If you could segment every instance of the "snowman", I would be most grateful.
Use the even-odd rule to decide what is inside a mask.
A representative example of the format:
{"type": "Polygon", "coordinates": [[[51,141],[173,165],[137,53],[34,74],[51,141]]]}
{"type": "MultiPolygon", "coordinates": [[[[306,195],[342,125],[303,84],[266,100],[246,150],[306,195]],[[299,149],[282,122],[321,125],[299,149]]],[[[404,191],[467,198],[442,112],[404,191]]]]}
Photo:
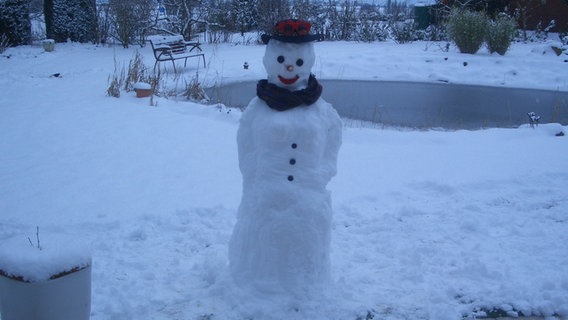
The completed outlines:
{"type": "Polygon", "coordinates": [[[287,293],[297,295],[320,291],[330,278],[330,242],[332,211],[330,193],[325,187],[336,172],[337,157],[342,137],[342,123],[335,109],[321,98],[322,87],[311,72],[315,59],[313,41],[319,40],[322,36],[310,34],[311,23],[299,20],[285,20],[276,24],[273,35],[263,35],[262,39],[267,45],[263,61],[268,78],[257,83],[257,97],[253,98],[242,115],[237,135],[239,165],[243,180],[243,193],[237,216],[237,220],[229,245],[229,260],[231,275],[237,284],[265,294],[287,293]]]}

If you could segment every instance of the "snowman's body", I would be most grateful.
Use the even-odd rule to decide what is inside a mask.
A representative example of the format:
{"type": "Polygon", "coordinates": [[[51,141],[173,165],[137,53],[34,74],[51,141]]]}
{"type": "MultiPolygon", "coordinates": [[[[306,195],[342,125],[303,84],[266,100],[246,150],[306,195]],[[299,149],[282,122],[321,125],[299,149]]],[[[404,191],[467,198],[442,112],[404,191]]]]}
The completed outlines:
{"type": "MultiPolygon", "coordinates": [[[[332,214],[330,194],[325,186],[336,173],[337,154],[341,143],[341,120],[332,106],[320,98],[309,105],[303,104],[285,111],[279,111],[269,107],[265,101],[256,97],[249,104],[242,116],[237,136],[240,169],[243,177],[243,195],[229,249],[230,266],[233,277],[239,285],[252,287],[263,292],[278,292],[303,293],[326,283],[329,277],[330,261],[329,252],[332,214]]],[[[314,51],[310,43],[294,47],[278,42],[271,48],[270,42],[264,62],[269,75],[268,82],[277,81],[279,76],[288,79],[277,66],[271,66],[271,60],[278,61],[283,54],[289,60],[296,61],[301,58],[309,72],[314,58],[302,50],[314,51]]],[[[309,73],[298,78],[306,83],[298,85],[299,91],[307,85],[309,73]]],[[[286,88],[290,84],[279,85],[286,88]]]]}

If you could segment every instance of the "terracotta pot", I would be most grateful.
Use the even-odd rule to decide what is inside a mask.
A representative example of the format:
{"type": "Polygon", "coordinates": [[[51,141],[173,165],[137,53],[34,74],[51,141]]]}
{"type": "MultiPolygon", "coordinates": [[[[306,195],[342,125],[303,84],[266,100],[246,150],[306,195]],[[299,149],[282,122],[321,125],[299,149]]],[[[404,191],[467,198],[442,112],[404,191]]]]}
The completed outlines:
{"type": "Polygon", "coordinates": [[[91,297],[91,263],[85,267],[68,271],[52,277],[47,281],[29,282],[23,281],[21,277],[9,276],[5,274],[0,274],[0,319],[5,320],[20,320],[24,319],[45,320],[60,320],[64,319],[85,320],[90,319],[91,297]]]}

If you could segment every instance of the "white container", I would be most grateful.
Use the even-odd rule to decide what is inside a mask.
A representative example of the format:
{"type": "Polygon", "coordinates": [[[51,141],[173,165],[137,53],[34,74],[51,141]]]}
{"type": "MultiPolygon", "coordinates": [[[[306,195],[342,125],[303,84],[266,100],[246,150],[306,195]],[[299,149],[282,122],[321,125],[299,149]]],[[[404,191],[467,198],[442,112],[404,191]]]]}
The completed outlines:
{"type": "Polygon", "coordinates": [[[52,234],[40,234],[38,227],[34,245],[29,237],[27,241],[21,238],[3,239],[0,243],[0,320],[86,320],[90,319],[91,293],[91,276],[92,260],[90,251],[77,238],[52,234]]]}
{"type": "Polygon", "coordinates": [[[44,49],[46,52],[50,52],[54,51],[55,45],[55,40],[51,39],[46,39],[42,41],[42,45],[44,49]]]}
{"type": "Polygon", "coordinates": [[[26,319],[41,320],[86,320],[90,319],[91,297],[91,265],[88,266],[55,279],[37,282],[25,282],[0,275],[0,320],[22,320],[26,319]]]}

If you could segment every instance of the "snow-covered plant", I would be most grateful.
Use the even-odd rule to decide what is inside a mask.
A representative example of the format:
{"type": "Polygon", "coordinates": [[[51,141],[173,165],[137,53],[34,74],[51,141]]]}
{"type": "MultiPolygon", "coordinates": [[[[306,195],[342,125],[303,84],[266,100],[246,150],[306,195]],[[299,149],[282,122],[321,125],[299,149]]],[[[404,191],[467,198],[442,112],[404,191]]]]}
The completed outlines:
{"type": "Polygon", "coordinates": [[[133,85],[138,82],[148,82],[149,78],[146,74],[147,69],[143,62],[141,54],[137,50],[134,57],[131,61],[130,59],[129,65],[124,83],[124,90],[128,92],[133,90],[133,85]]]}
{"type": "Polygon", "coordinates": [[[113,77],[109,77],[110,83],[108,88],[107,89],[107,95],[112,97],[119,98],[120,96],[120,83],[119,79],[115,76],[111,76],[113,77]]]}
{"type": "Polygon", "coordinates": [[[481,47],[484,41],[488,22],[486,14],[462,8],[454,8],[450,13],[446,27],[450,38],[457,46],[461,53],[475,54],[481,47]]]}
{"type": "Polygon", "coordinates": [[[393,39],[399,44],[412,42],[417,39],[416,35],[416,31],[415,27],[414,22],[409,20],[410,21],[398,22],[394,22],[389,25],[393,39]]]}
{"type": "Polygon", "coordinates": [[[446,29],[441,25],[430,24],[424,31],[424,38],[421,40],[432,41],[447,41],[448,39],[448,35],[446,29]]]}
{"type": "Polygon", "coordinates": [[[371,5],[362,5],[358,13],[358,19],[359,21],[356,26],[354,37],[356,41],[372,42],[377,40],[380,41],[385,41],[388,37],[388,29],[387,24],[381,21],[382,15],[377,6],[371,5]]]}
{"type": "Polygon", "coordinates": [[[356,34],[356,40],[366,42],[372,42],[377,40],[381,41],[385,41],[388,36],[388,31],[384,25],[377,21],[365,20],[357,27],[356,34]]]}
{"type": "Polygon", "coordinates": [[[440,25],[431,24],[427,28],[422,30],[417,28],[414,33],[414,38],[417,40],[426,41],[439,42],[444,41],[448,41],[448,36],[444,26],[440,25]]]}
{"type": "Polygon", "coordinates": [[[190,100],[201,102],[208,99],[207,95],[201,85],[199,81],[199,75],[197,72],[196,75],[189,83],[187,81],[186,84],[185,89],[183,95],[189,100],[190,100]]]}
{"type": "Polygon", "coordinates": [[[133,59],[130,59],[127,71],[124,66],[120,66],[115,59],[113,74],[109,76],[109,86],[107,89],[107,96],[120,97],[120,91],[124,90],[128,92],[132,91],[135,83],[142,82],[153,84],[154,91],[155,90],[159,81],[159,71],[157,77],[149,74],[148,69],[143,62],[143,56],[137,51],[133,59]]]}
{"type": "Polygon", "coordinates": [[[113,74],[109,75],[108,80],[109,84],[106,91],[108,96],[119,98],[122,90],[129,92],[133,90],[136,83],[144,83],[149,84],[154,94],[151,97],[150,105],[155,105],[153,98],[154,95],[161,96],[175,95],[175,93],[162,92],[160,88],[162,85],[162,76],[160,68],[158,68],[152,72],[148,72],[149,68],[147,68],[143,62],[143,56],[138,52],[136,52],[135,56],[129,61],[128,68],[114,60],[114,70],[113,74]]]}
{"type": "Polygon", "coordinates": [[[501,55],[504,55],[510,46],[512,40],[513,40],[516,30],[516,22],[510,17],[504,14],[498,16],[495,20],[489,22],[487,31],[486,40],[488,49],[490,53],[496,52],[501,55]]]}
{"type": "Polygon", "coordinates": [[[546,27],[543,27],[542,21],[539,21],[535,29],[534,36],[535,37],[537,41],[546,41],[548,38],[549,33],[556,25],[556,24],[555,20],[551,20],[546,27]]]}
{"type": "Polygon", "coordinates": [[[114,71],[112,75],[109,75],[108,82],[109,80],[109,86],[107,89],[107,95],[111,97],[119,98],[122,85],[125,76],[124,73],[124,68],[121,69],[117,62],[115,56],[114,61],[114,71]]]}
{"type": "Polygon", "coordinates": [[[384,41],[388,40],[389,36],[389,30],[388,25],[384,24],[380,24],[376,29],[376,40],[379,41],[384,41]]]}
{"type": "Polygon", "coordinates": [[[563,31],[565,32],[561,32],[558,34],[559,38],[563,45],[568,45],[568,31],[563,31]]]}

